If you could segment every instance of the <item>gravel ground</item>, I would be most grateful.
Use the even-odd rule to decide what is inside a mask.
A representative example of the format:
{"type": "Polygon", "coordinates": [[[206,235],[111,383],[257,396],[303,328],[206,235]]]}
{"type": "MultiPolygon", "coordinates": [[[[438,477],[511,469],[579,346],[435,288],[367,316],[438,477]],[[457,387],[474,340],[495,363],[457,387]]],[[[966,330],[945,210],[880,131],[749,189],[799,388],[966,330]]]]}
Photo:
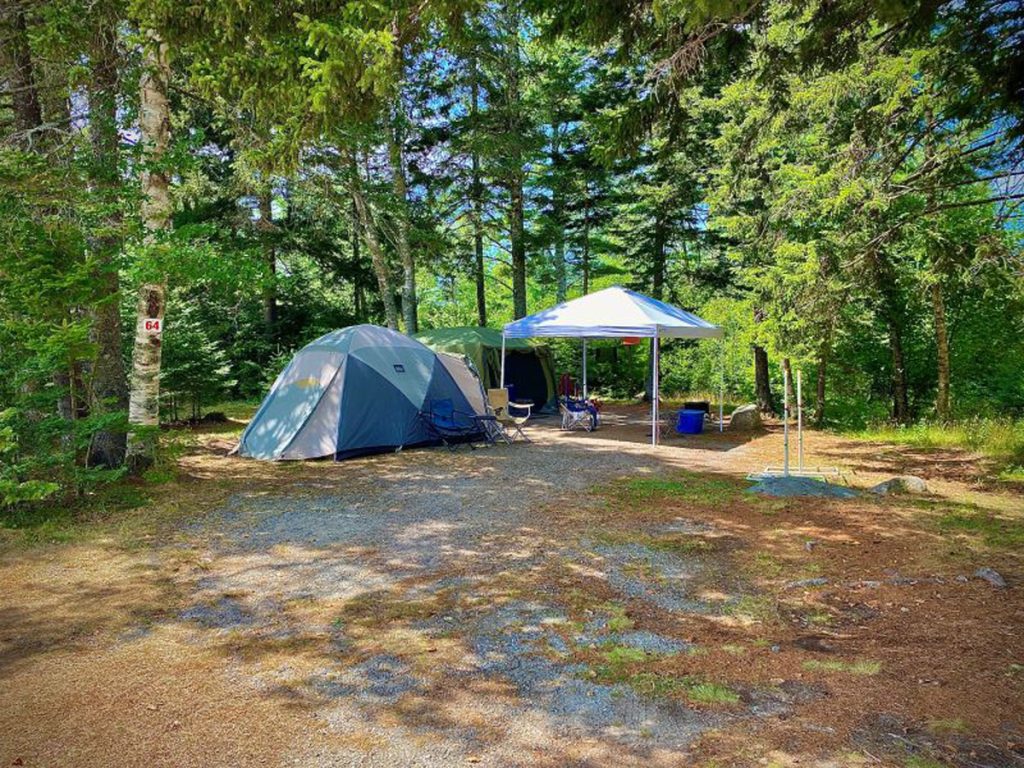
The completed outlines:
{"type": "MultiPolygon", "coordinates": [[[[703,603],[691,594],[691,580],[702,572],[702,562],[635,544],[602,545],[577,534],[566,539],[545,520],[545,510],[567,504],[586,507],[585,491],[615,477],[663,473],[681,459],[677,451],[589,440],[584,447],[543,431],[537,443],[460,452],[420,451],[377,457],[332,468],[323,480],[271,494],[241,493],[186,533],[208,544],[191,604],[178,616],[195,627],[197,642],[247,638],[255,643],[328,635],[337,654],[319,655],[312,670],[290,663],[239,666],[252,689],[272,696],[286,687],[290,696],[316,699],[315,720],[326,732],[358,733],[373,749],[335,749],[302,757],[311,765],[436,766],[477,759],[489,765],[578,764],[673,764],[697,735],[754,710],[720,712],[691,708],[675,700],[647,700],[625,684],[592,682],[581,664],[571,662],[571,646],[622,646],[657,655],[688,652],[687,642],[647,631],[610,631],[599,616],[575,634],[557,630],[568,619],[554,602],[519,599],[493,600],[488,587],[496,576],[515,579],[559,558],[604,570],[609,586],[624,599],[642,599],[667,612],[714,613],[723,605],[703,603]],[[402,606],[443,596],[452,608],[411,625],[409,644],[456,641],[461,651],[417,666],[391,647],[369,655],[351,652],[366,639],[345,619],[296,622],[283,607],[303,601],[337,606],[355,598],[374,600],[385,594],[402,606]]],[[[651,532],[706,533],[708,527],[680,520],[651,532]]]]}

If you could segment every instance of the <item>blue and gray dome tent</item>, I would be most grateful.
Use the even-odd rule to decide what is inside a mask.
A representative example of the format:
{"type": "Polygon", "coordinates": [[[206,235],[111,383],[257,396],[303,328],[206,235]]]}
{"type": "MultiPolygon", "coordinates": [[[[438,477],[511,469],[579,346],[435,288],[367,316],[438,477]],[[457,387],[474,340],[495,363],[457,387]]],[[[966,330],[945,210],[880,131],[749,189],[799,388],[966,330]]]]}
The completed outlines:
{"type": "Polygon", "coordinates": [[[371,325],[361,325],[330,332],[301,349],[277,378],[264,401],[243,434],[238,449],[239,455],[261,459],[307,459],[333,456],[337,459],[435,442],[421,413],[435,402],[449,400],[456,411],[464,413],[483,413],[482,385],[463,359],[437,353],[402,333],[371,325]]]}

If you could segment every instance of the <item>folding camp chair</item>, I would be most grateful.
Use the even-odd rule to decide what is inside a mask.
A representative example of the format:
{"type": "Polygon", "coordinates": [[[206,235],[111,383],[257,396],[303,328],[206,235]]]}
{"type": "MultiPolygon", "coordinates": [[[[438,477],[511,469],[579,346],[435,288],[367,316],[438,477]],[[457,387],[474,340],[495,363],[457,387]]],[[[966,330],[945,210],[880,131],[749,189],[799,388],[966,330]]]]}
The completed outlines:
{"type": "Polygon", "coordinates": [[[517,437],[526,442],[531,442],[522,429],[532,414],[532,405],[510,402],[508,389],[502,388],[488,389],[487,393],[490,409],[504,432],[503,438],[507,442],[513,442],[517,437]],[[519,411],[518,415],[512,412],[519,411]]]}
{"type": "Polygon", "coordinates": [[[595,428],[596,419],[590,405],[585,401],[562,396],[559,400],[559,409],[561,417],[561,430],[570,431],[578,429],[583,429],[589,432],[595,428]]]}
{"type": "Polygon", "coordinates": [[[488,431],[482,427],[475,414],[463,412],[455,409],[451,398],[430,400],[425,410],[420,415],[432,437],[440,441],[451,451],[455,451],[459,443],[467,443],[473,448],[472,441],[476,439],[489,439],[488,431]]]}

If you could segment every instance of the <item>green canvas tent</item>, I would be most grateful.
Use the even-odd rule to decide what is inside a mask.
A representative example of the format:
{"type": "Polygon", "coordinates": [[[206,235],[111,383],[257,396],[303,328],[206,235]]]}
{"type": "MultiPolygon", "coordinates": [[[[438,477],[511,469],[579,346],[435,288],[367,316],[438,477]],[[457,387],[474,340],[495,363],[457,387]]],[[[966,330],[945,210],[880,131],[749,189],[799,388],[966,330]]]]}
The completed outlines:
{"type": "MultiPolygon", "coordinates": [[[[506,383],[515,386],[515,398],[533,401],[538,408],[554,405],[557,393],[555,377],[554,360],[549,348],[526,339],[507,339],[506,344],[505,377],[506,383]]],[[[466,356],[473,364],[487,388],[499,388],[501,378],[501,362],[502,334],[498,330],[482,327],[453,327],[425,331],[415,335],[416,339],[436,351],[466,356]]]]}

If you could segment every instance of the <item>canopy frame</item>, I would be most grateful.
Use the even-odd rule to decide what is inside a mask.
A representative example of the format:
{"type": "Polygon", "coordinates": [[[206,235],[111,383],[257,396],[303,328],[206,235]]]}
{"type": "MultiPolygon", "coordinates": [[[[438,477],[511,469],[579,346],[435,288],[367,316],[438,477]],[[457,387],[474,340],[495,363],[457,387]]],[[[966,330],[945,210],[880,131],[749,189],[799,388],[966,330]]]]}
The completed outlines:
{"type": "MultiPolygon", "coordinates": [[[[584,397],[587,397],[587,354],[586,343],[588,338],[650,338],[652,363],[651,444],[657,446],[659,439],[660,405],[660,343],[662,338],[723,339],[724,334],[721,328],[679,308],[618,286],[576,299],[504,325],[502,333],[501,388],[505,386],[505,338],[543,337],[580,338],[582,343],[582,372],[584,397]],[[615,324],[609,325],[609,315],[615,324]]],[[[725,340],[721,344],[719,387],[719,432],[724,430],[725,340]]]]}

